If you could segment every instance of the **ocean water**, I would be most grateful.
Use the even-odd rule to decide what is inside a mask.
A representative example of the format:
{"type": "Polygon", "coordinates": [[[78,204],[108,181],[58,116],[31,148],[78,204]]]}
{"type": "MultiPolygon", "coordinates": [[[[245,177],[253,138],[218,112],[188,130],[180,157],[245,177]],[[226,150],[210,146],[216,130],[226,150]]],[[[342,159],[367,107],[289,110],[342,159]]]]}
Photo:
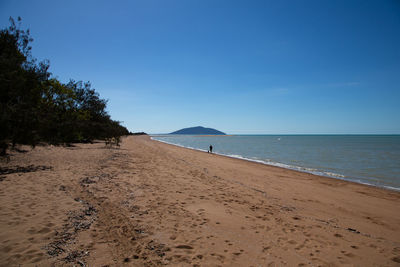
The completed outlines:
{"type": "Polygon", "coordinates": [[[170,135],[153,135],[152,139],[164,142],[198,150],[207,151],[210,144],[213,144],[213,152],[224,155],[305,172],[382,187],[400,191],[400,135],[250,135],[216,136],[170,135]]]}

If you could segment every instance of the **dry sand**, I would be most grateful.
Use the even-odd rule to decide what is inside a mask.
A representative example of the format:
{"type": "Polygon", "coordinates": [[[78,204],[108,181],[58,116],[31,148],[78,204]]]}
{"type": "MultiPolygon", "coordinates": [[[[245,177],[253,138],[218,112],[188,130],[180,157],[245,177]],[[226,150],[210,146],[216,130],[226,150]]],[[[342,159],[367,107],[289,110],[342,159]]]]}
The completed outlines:
{"type": "Polygon", "coordinates": [[[400,193],[347,182],[177,147],[150,140],[146,135],[124,138],[121,148],[105,148],[103,143],[77,145],[71,148],[53,147],[38,147],[25,153],[13,153],[9,163],[0,162],[0,266],[30,266],[151,266],[155,265],[188,266],[359,266],[400,266],[400,193]]]}

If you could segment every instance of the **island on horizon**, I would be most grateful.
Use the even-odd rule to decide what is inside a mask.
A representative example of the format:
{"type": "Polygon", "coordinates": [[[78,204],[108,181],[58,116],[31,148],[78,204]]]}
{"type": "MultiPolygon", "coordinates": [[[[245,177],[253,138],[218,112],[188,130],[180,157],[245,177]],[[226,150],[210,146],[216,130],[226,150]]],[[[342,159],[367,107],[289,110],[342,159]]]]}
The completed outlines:
{"type": "Polygon", "coordinates": [[[197,127],[193,127],[185,128],[175,131],[169,134],[178,134],[197,135],[226,135],[226,133],[220,131],[212,128],[207,128],[200,126],[195,126],[197,127]]]}

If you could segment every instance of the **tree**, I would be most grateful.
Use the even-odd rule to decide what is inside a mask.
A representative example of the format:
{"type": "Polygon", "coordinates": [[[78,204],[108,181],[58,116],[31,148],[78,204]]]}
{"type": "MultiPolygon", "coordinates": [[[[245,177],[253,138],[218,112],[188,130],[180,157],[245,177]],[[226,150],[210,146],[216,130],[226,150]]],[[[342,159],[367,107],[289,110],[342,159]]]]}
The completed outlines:
{"type": "Polygon", "coordinates": [[[10,18],[11,27],[0,31],[0,123],[2,126],[0,132],[0,153],[4,154],[9,142],[13,144],[20,143],[35,145],[37,141],[37,112],[42,93],[42,82],[46,81],[50,75],[48,71],[49,66],[47,62],[42,62],[36,65],[36,60],[31,57],[29,42],[33,41],[29,34],[29,30],[25,31],[20,29],[21,18],[18,18],[18,27],[12,18],[10,18]]]}
{"type": "Polygon", "coordinates": [[[18,144],[29,144],[34,146],[40,141],[55,144],[62,144],[76,142],[84,142],[112,137],[119,137],[130,132],[118,122],[112,120],[106,110],[107,101],[100,98],[99,94],[92,88],[90,82],[84,83],[80,81],[76,82],[72,79],[69,83],[65,84],[50,76],[48,60],[39,63],[32,57],[29,43],[33,41],[29,34],[29,30],[25,31],[20,29],[21,19],[18,17],[18,27],[12,18],[10,18],[10,27],[0,31],[0,154],[4,155],[10,143],[14,146],[18,144]]]}

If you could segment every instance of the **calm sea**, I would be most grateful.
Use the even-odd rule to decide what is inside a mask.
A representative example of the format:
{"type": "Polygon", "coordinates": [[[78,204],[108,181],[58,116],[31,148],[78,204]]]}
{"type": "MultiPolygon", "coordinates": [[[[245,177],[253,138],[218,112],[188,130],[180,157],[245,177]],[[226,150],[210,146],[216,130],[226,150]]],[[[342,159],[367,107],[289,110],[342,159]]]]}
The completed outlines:
{"type": "Polygon", "coordinates": [[[305,172],[382,187],[400,191],[400,135],[250,135],[216,136],[168,135],[152,135],[153,139],[164,142],[198,150],[207,151],[210,144],[213,144],[213,152],[224,155],[305,172]]]}

